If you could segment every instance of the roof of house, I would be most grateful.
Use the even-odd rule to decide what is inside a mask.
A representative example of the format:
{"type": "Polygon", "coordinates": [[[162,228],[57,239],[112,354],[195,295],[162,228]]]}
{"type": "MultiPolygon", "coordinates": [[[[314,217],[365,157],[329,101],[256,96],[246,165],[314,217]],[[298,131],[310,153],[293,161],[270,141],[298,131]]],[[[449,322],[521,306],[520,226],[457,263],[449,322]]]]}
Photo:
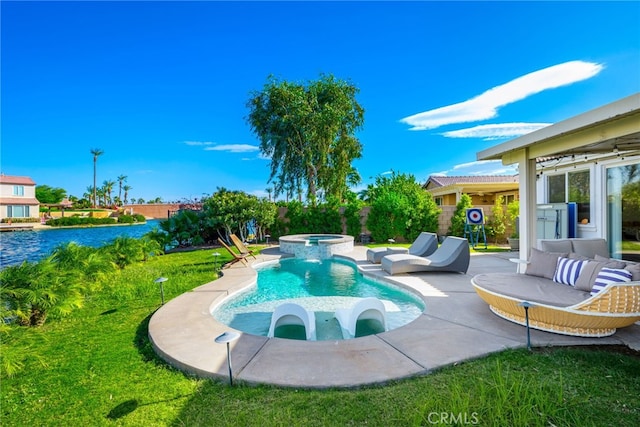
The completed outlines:
{"type": "Polygon", "coordinates": [[[33,185],[37,184],[29,177],[21,176],[12,176],[0,174],[0,184],[4,184],[25,185],[33,185]]]}
{"type": "Polygon", "coordinates": [[[36,198],[14,197],[4,197],[0,199],[0,205],[39,205],[40,203],[36,198]]]}
{"type": "Polygon", "coordinates": [[[519,175],[485,176],[447,176],[432,175],[428,179],[423,188],[431,187],[430,188],[461,184],[509,183],[519,183],[519,175]]]}

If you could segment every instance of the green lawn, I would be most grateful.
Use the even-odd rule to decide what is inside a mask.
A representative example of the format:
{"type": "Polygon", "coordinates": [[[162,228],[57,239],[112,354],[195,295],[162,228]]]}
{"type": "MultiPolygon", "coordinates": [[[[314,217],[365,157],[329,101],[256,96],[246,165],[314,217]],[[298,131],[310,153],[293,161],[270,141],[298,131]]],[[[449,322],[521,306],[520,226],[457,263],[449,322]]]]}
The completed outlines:
{"type": "Polygon", "coordinates": [[[164,287],[166,300],[214,279],[212,249],[156,257],[145,263],[133,265],[105,281],[103,290],[89,299],[83,308],[62,319],[50,319],[39,329],[15,329],[3,336],[2,349],[3,364],[9,359],[23,363],[22,371],[10,378],[3,369],[1,381],[1,424],[5,426],[86,426],[115,425],[148,426],[253,425],[257,426],[316,425],[433,425],[546,426],[640,426],[640,356],[636,353],[616,352],[606,348],[513,350],[447,368],[422,377],[352,390],[306,390],[244,385],[229,387],[226,383],[190,377],[169,367],[154,355],[147,337],[147,325],[150,317],[160,304],[159,286],[152,281],[161,275],[169,278],[164,287]]]}

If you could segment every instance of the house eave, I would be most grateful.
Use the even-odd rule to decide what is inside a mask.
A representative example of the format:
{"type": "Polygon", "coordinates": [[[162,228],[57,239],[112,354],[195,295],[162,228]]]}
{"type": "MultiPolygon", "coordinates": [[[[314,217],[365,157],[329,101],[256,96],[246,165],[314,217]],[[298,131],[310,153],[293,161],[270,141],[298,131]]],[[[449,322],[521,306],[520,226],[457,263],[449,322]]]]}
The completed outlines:
{"type": "Polygon", "coordinates": [[[519,153],[523,150],[528,150],[527,157],[531,159],[546,156],[561,154],[581,154],[611,152],[616,148],[623,150],[635,150],[640,149],[640,92],[620,100],[538,130],[479,152],[476,156],[478,160],[493,160],[500,159],[505,164],[516,163],[519,153]]]}

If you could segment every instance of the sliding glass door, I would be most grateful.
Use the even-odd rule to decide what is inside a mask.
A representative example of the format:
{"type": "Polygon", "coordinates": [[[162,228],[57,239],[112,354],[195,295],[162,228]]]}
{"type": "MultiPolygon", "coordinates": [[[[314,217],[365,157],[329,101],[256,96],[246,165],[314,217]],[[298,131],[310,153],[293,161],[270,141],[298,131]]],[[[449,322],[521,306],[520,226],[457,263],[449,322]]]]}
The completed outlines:
{"type": "Polygon", "coordinates": [[[610,251],[613,257],[631,260],[640,261],[640,162],[627,165],[607,168],[607,198],[608,234],[607,238],[610,246],[610,251]]]}

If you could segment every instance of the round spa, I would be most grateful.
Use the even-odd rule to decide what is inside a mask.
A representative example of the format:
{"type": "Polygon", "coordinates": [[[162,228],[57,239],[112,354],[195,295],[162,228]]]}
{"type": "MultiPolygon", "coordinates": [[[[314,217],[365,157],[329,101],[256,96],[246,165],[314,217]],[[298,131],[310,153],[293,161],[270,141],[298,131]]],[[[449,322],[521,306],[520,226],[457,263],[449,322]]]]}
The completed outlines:
{"type": "Polygon", "coordinates": [[[353,236],[334,234],[300,234],[279,237],[280,252],[292,254],[297,258],[308,259],[329,259],[335,254],[347,253],[353,251],[354,240],[353,236]]]}

